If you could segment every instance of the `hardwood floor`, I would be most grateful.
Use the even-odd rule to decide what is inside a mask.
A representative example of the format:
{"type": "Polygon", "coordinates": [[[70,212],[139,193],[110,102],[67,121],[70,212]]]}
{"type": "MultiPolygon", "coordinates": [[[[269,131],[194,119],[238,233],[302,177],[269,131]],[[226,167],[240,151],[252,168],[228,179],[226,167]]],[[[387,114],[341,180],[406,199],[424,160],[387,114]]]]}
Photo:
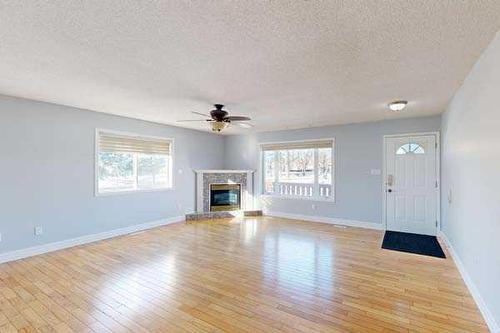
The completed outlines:
{"type": "Polygon", "coordinates": [[[421,256],[379,249],[384,232],[267,217],[241,219],[181,223],[0,265],[0,332],[305,332],[488,332],[487,328],[452,260],[421,256]]]}

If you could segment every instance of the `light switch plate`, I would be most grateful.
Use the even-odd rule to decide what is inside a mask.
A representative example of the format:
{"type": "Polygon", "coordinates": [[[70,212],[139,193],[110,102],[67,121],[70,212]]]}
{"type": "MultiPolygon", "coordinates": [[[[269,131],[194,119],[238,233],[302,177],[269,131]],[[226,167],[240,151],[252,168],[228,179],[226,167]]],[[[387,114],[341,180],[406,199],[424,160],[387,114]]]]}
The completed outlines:
{"type": "Polygon", "coordinates": [[[35,236],[39,236],[43,234],[43,227],[41,226],[35,226],[34,231],[35,236]]]}

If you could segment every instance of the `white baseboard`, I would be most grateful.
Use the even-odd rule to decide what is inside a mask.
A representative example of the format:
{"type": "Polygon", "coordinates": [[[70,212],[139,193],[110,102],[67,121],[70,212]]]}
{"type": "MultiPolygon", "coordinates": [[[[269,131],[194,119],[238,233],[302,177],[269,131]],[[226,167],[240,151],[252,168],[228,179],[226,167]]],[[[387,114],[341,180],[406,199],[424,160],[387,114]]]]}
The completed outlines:
{"type": "Polygon", "coordinates": [[[144,223],[94,234],[79,237],[56,242],[49,243],[23,249],[8,252],[0,254],[0,263],[8,262],[41,254],[55,251],[79,245],[85,244],[132,233],[157,227],[179,222],[184,221],[185,216],[175,216],[177,217],[168,218],[144,223]]]}
{"type": "Polygon", "coordinates": [[[263,211],[264,216],[265,215],[290,219],[301,220],[315,222],[347,226],[363,228],[379,230],[383,230],[385,229],[383,224],[379,223],[360,221],[347,219],[316,216],[309,215],[295,214],[271,211],[263,211]]]}
{"type": "Polygon", "coordinates": [[[476,286],[472,280],[467,272],[463,263],[447,237],[442,231],[438,231],[438,236],[443,240],[451,255],[462,277],[482,315],[491,332],[494,333],[500,333],[500,327],[491,313],[479,292],[476,286]]]}

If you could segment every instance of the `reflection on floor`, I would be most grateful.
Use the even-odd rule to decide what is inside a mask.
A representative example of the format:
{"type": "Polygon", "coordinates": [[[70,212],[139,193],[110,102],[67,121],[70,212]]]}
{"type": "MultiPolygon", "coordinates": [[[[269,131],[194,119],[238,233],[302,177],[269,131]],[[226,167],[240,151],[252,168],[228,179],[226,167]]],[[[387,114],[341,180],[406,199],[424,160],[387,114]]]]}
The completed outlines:
{"type": "Polygon", "coordinates": [[[178,224],[0,265],[0,331],[121,332],[393,332],[487,332],[487,328],[451,259],[440,259],[380,249],[383,232],[267,217],[257,217],[178,224]]]}

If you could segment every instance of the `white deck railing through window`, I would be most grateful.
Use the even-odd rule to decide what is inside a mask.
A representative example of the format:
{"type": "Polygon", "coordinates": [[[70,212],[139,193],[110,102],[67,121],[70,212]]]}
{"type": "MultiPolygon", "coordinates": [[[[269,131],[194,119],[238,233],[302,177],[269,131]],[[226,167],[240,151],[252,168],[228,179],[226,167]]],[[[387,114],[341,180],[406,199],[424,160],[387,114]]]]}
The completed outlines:
{"type": "Polygon", "coordinates": [[[309,198],[318,197],[324,199],[329,199],[333,196],[332,185],[330,184],[319,184],[318,191],[320,193],[315,193],[314,184],[295,183],[289,182],[266,182],[265,186],[265,190],[266,194],[277,195],[286,197],[309,198]]]}

